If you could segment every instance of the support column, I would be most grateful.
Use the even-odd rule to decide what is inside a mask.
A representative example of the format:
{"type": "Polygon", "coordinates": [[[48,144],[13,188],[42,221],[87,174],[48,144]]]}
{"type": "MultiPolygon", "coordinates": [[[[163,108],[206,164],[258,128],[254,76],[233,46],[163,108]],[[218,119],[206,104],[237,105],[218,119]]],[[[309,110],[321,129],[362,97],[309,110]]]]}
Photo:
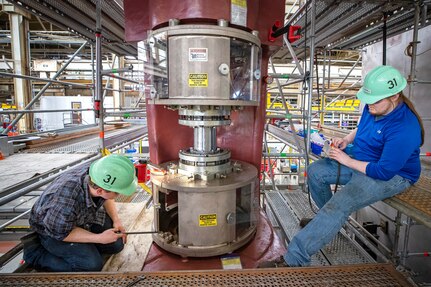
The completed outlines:
{"type": "MultiPolygon", "coordinates": [[[[124,82],[119,79],[115,78],[112,78],[113,88],[113,106],[116,110],[117,109],[124,106],[123,100],[124,102],[124,100],[120,91],[118,90],[123,90],[124,88],[124,82]]],[[[113,64],[113,69],[120,69],[124,68],[124,57],[122,57],[118,56],[116,61],[113,64]]],[[[115,116],[114,120],[118,120],[120,118],[117,116],[115,116]]]]}
{"type": "MultiPolygon", "coordinates": [[[[22,75],[30,75],[29,54],[29,44],[27,35],[29,30],[28,25],[27,16],[30,17],[27,13],[20,10],[11,5],[5,5],[4,10],[10,13],[9,19],[10,19],[11,42],[12,56],[14,63],[14,73],[22,75]]],[[[17,106],[18,110],[22,110],[29,103],[31,99],[30,86],[27,80],[19,78],[14,78],[14,99],[17,106]]],[[[29,132],[32,128],[32,121],[33,115],[28,114],[24,118],[20,120],[18,125],[17,130],[24,133],[29,132]]]]}

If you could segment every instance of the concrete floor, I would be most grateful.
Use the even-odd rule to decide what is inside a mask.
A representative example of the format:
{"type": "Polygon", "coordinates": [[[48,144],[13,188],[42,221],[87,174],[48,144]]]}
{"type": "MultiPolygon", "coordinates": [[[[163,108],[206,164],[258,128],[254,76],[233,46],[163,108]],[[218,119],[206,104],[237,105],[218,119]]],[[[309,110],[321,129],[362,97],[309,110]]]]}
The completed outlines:
{"type": "Polygon", "coordinates": [[[14,154],[0,161],[0,193],[4,189],[13,185],[19,183],[36,175],[67,164],[86,157],[89,155],[87,154],[53,154],[45,153],[43,154],[14,154]]]}

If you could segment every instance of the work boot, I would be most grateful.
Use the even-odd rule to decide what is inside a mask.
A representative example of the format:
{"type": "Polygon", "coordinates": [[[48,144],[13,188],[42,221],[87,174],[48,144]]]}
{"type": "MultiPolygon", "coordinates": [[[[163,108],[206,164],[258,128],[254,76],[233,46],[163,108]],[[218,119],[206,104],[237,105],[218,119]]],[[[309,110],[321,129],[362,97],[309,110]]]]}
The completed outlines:
{"type": "Polygon", "coordinates": [[[302,229],[303,228],[314,218],[302,218],[299,223],[299,225],[302,229]]]}
{"type": "Polygon", "coordinates": [[[289,266],[285,261],[283,257],[284,256],[282,256],[270,261],[265,261],[258,264],[257,268],[276,268],[285,267],[289,267],[289,266]]]}

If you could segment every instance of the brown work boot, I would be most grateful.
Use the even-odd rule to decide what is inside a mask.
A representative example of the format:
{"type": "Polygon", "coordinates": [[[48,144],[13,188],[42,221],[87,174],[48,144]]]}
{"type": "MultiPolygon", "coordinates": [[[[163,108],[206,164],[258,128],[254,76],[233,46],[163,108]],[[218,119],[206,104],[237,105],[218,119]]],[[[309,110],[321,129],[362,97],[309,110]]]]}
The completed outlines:
{"type": "Polygon", "coordinates": [[[299,223],[299,225],[302,229],[303,228],[314,218],[302,218],[299,223]]]}
{"type": "Polygon", "coordinates": [[[265,261],[258,264],[257,268],[276,268],[285,267],[289,267],[289,266],[285,261],[283,257],[284,256],[282,256],[270,261],[265,261]]]}

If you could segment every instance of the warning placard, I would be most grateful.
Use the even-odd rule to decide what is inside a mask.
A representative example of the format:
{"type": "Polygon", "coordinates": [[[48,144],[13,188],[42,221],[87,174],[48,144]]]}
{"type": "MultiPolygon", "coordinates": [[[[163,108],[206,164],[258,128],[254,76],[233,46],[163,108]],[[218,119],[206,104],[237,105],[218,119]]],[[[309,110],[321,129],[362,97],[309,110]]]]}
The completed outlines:
{"type": "Polygon", "coordinates": [[[189,61],[192,62],[207,62],[208,60],[208,49],[206,48],[189,48],[189,61]]]}
{"type": "Polygon", "coordinates": [[[217,214],[201,214],[203,215],[199,215],[199,225],[200,227],[217,226],[217,214]]]}
{"type": "Polygon", "coordinates": [[[189,73],[189,77],[188,82],[189,87],[208,87],[208,74],[206,73],[189,73]]]}

